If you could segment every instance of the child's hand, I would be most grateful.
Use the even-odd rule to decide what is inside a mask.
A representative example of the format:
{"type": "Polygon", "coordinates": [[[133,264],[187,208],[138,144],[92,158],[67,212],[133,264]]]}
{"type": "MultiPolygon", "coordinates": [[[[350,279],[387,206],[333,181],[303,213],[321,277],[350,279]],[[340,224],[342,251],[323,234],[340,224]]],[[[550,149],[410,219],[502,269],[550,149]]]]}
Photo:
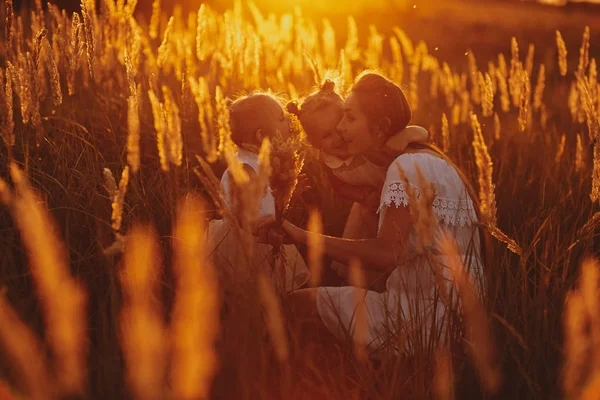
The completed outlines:
{"type": "Polygon", "coordinates": [[[343,181],[334,175],[329,167],[323,166],[327,172],[327,176],[335,192],[347,199],[364,205],[367,207],[376,209],[379,205],[380,201],[380,191],[373,187],[369,186],[365,186],[351,185],[343,181]]]}
{"type": "Polygon", "coordinates": [[[405,129],[395,134],[388,139],[384,147],[385,150],[394,154],[397,156],[404,152],[410,143],[426,143],[429,138],[429,133],[425,128],[418,126],[412,125],[405,128],[405,129]]]}

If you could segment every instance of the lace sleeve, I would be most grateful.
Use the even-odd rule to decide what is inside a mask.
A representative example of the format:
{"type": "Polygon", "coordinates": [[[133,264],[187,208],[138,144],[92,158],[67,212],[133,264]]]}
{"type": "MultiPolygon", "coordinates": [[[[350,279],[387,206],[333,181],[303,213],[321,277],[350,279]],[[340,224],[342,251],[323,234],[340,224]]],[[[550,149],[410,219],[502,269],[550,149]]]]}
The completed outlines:
{"type": "MultiPolygon", "coordinates": [[[[435,196],[432,207],[437,218],[437,222],[449,226],[458,225],[462,227],[472,224],[476,219],[473,202],[468,198],[464,199],[451,199],[435,196]]],[[[392,207],[409,206],[408,196],[404,182],[399,181],[389,183],[382,193],[380,205],[378,211],[379,214],[387,208],[392,207]]],[[[412,185],[415,191],[417,199],[420,199],[420,191],[416,186],[412,185]]]]}

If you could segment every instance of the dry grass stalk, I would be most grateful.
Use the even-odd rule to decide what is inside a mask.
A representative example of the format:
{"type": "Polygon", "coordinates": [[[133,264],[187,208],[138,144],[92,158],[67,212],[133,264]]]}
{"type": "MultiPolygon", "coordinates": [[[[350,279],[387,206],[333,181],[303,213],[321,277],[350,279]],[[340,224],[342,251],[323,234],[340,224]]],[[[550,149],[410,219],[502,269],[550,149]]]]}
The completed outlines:
{"type": "Polygon", "coordinates": [[[535,45],[530,43],[529,45],[525,63],[525,71],[529,74],[527,75],[532,76],[533,69],[534,63],[535,45]]]}
{"type": "Polygon", "coordinates": [[[4,109],[2,133],[2,138],[6,147],[11,148],[15,143],[14,126],[13,103],[13,92],[12,88],[13,82],[13,70],[9,68],[6,71],[5,83],[3,86],[0,79],[0,89],[3,93],[4,105],[4,109]]]}
{"type": "Polygon", "coordinates": [[[592,141],[599,138],[600,132],[600,116],[596,113],[595,100],[592,94],[592,87],[586,76],[577,72],[576,77],[578,96],[579,101],[581,105],[581,109],[583,110],[587,124],[589,136],[592,141]]]}
{"type": "Polygon", "coordinates": [[[214,346],[219,332],[220,314],[217,279],[211,265],[205,262],[205,251],[203,246],[205,233],[204,220],[204,207],[200,199],[195,196],[189,196],[179,208],[175,227],[173,244],[175,256],[174,268],[177,284],[171,327],[172,352],[170,378],[173,397],[179,399],[189,399],[210,398],[211,386],[217,367],[217,356],[214,346]]]}
{"type": "Polygon", "coordinates": [[[259,292],[260,296],[260,300],[265,310],[266,326],[274,346],[277,358],[282,363],[288,360],[289,356],[289,346],[280,300],[275,290],[272,285],[271,281],[264,273],[260,273],[258,279],[259,292]]]}
{"type": "Polygon", "coordinates": [[[157,146],[161,167],[164,172],[169,170],[169,149],[167,132],[168,128],[168,124],[164,105],[158,98],[151,88],[148,93],[152,109],[154,120],[154,125],[157,137],[157,146]]]}
{"type": "Polygon", "coordinates": [[[149,34],[150,38],[155,39],[159,36],[158,35],[161,13],[161,0],[154,0],[152,3],[152,12],[150,22],[149,30],[149,34]]]}
{"type": "Polygon", "coordinates": [[[482,112],[483,116],[488,117],[493,115],[494,109],[494,95],[492,79],[488,73],[485,73],[485,77],[482,75],[480,75],[480,88],[482,100],[481,102],[482,106],[482,112]]]}
{"type": "Polygon", "coordinates": [[[82,38],[82,33],[83,25],[80,21],[79,13],[73,13],[69,49],[67,53],[68,64],[67,75],[67,86],[69,95],[73,95],[75,92],[75,81],[76,73],[80,67],[80,62],[83,52],[83,46],[85,42],[82,38]]]}
{"type": "Polygon", "coordinates": [[[523,71],[521,77],[522,80],[519,107],[519,115],[518,119],[521,132],[524,132],[528,125],[529,117],[529,107],[531,94],[530,93],[530,79],[528,73],[525,71],[523,71]]]}
{"type": "Polygon", "coordinates": [[[140,165],[140,145],[139,147],[140,136],[139,96],[137,88],[135,83],[133,66],[130,59],[129,52],[125,49],[124,58],[129,89],[127,121],[128,126],[127,147],[127,161],[134,175],[138,172],[140,165]]]}
{"type": "Polygon", "coordinates": [[[497,69],[497,74],[496,74],[498,89],[500,93],[500,100],[501,108],[503,112],[509,112],[511,103],[508,88],[506,76],[501,71],[501,69],[497,69]]]}
{"type": "Polygon", "coordinates": [[[441,249],[449,261],[449,269],[452,274],[454,282],[458,289],[465,326],[465,330],[470,343],[469,352],[474,361],[481,378],[485,390],[492,394],[498,391],[502,382],[501,372],[497,364],[492,337],[487,316],[479,301],[477,293],[469,279],[466,271],[455,239],[447,235],[441,240],[441,249]]]}
{"type": "Polygon", "coordinates": [[[197,159],[200,165],[200,168],[194,168],[194,172],[200,180],[203,186],[208,193],[216,207],[218,212],[222,215],[226,215],[227,209],[224,201],[225,197],[219,179],[214,174],[210,166],[203,158],[196,156],[197,159]]]}
{"type": "Polygon", "coordinates": [[[36,336],[20,318],[4,295],[0,295],[0,341],[4,356],[12,362],[11,369],[17,376],[20,385],[25,393],[33,400],[40,400],[53,399],[55,395],[47,364],[47,359],[42,344],[36,336]]]}
{"type": "Polygon", "coordinates": [[[190,77],[189,80],[190,87],[199,112],[198,117],[203,148],[208,162],[212,163],[217,161],[218,155],[216,135],[211,132],[206,121],[213,121],[213,109],[207,80],[203,77],[198,78],[198,81],[190,77]]]}
{"type": "Polygon", "coordinates": [[[128,185],[129,177],[129,168],[127,165],[123,170],[119,181],[118,192],[116,196],[113,200],[112,207],[112,227],[114,231],[119,231],[121,227],[122,222],[123,208],[124,204],[124,200],[128,185]]]}
{"type": "Polygon", "coordinates": [[[442,116],[442,148],[445,154],[449,151],[450,145],[450,134],[447,117],[445,113],[443,113],[442,116]]]}
{"type": "Polygon", "coordinates": [[[215,90],[215,112],[217,116],[218,143],[216,156],[218,157],[224,149],[226,145],[229,145],[231,141],[231,134],[229,108],[227,104],[227,101],[223,93],[223,89],[218,85],[215,90]]]}
{"type": "Polygon", "coordinates": [[[500,119],[497,113],[494,113],[494,139],[496,140],[500,140],[501,136],[501,124],[500,119]]]}
{"type": "Polygon", "coordinates": [[[577,136],[576,152],[575,159],[575,168],[576,172],[580,172],[583,170],[584,166],[583,149],[581,137],[581,134],[578,133],[577,136]]]}
{"type": "Polygon", "coordinates": [[[452,356],[449,350],[445,348],[441,348],[436,351],[436,356],[434,382],[434,388],[435,398],[438,400],[454,400],[454,376],[452,362],[452,356]]]}
{"type": "Polygon", "coordinates": [[[159,260],[160,256],[155,233],[147,227],[134,226],[127,235],[126,242],[126,250],[124,256],[124,267],[120,275],[124,297],[124,304],[120,316],[121,340],[125,360],[127,381],[136,399],[159,399],[164,398],[164,387],[166,352],[166,331],[161,310],[154,296],[157,292],[160,264],[159,260]]]}
{"type": "Polygon", "coordinates": [[[307,227],[308,231],[318,234],[316,235],[308,235],[308,261],[311,274],[311,287],[318,287],[321,281],[323,256],[324,252],[324,246],[323,239],[321,235],[323,232],[323,224],[320,212],[316,210],[311,210],[307,227]]]}
{"type": "Polygon", "coordinates": [[[587,375],[587,370],[589,358],[590,344],[586,328],[587,320],[584,297],[577,291],[570,292],[566,299],[563,321],[564,331],[564,354],[565,358],[563,370],[563,388],[567,396],[572,396],[576,393],[583,383],[587,375]]]}
{"type": "Polygon", "coordinates": [[[600,314],[598,305],[599,295],[600,272],[597,260],[592,258],[586,258],[581,265],[580,290],[583,297],[584,303],[588,317],[589,323],[589,333],[592,352],[592,358],[589,367],[591,371],[600,371],[600,314]]]}
{"type": "Polygon", "coordinates": [[[471,93],[470,93],[472,101],[476,104],[481,104],[481,98],[482,94],[478,78],[479,71],[477,65],[475,56],[472,50],[468,49],[467,53],[468,61],[468,68],[471,85],[471,93]]]}
{"type": "Polygon", "coordinates": [[[14,13],[13,0],[5,0],[5,26],[4,24],[5,31],[5,42],[7,46],[6,53],[9,60],[13,57],[13,47],[14,25],[14,13]]]}
{"type": "Polygon", "coordinates": [[[578,68],[577,72],[581,75],[583,75],[588,67],[590,61],[589,57],[590,39],[590,29],[587,25],[584,30],[582,42],[580,49],[580,54],[578,68]]]}
{"type": "Polygon", "coordinates": [[[560,160],[561,162],[565,150],[566,136],[564,133],[562,136],[561,134],[561,138],[557,152],[555,156],[555,163],[560,163],[560,160]]]}
{"type": "Polygon", "coordinates": [[[493,162],[487,148],[477,116],[471,113],[471,123],[474,134],[474,138],[472,143],[475,155],[475,159],[478,169],[479,195],[482,215],[487,222],[494,226],[496,225],[496,213],[495,186],[493,182],[493,162]]]}
{"type": "Polygon", "coordinates": [[[361,263],[359,259],[352,259],[349,263],[349,282],[354,288],[355,313],[353,317],[354,323],[353,339],[355,355],[360,361],[365,361],[369,358],[365,347],[368,324],[367,318],[368,316],[365,302],[366,290],[361,288],[366,288],[364,274],[361,263]]]}
{"type": "Polygon", "coordinates": [[[52,48],[50,42],[44,37],[43,44],[46,55],[47,68],[50,78],[51,91],[53,104],[56,107],[62,104],[63,99],[60,81],[60,77],[57,65],[53,55],[52,48]]]}
{"type": "Polygon", "coordinates": [[[541,107],[543,100],[543,95],[545,87],[545,64],[540,64],[539,72],[538,73],[538,77],[534,93],[533,109],[537,111],[541,107]]]}
{"type": "MultiPolygon", "coordinates": [[[[420,189],[418,198],[415,204],[416,211],[413,216],[413,222],[418,244],[416,250],[418,254],[423,254],[430,249],[433,244],[437,220],[433,210],[433,203],[436,195],[434,185],[425,178],[420,168],[417,165],[416,169],[417,179],[417,183],[420,189]]],[[[411,213],[413,208],[411,205],[411,213]]]]}
{"type": "Polygon", "coordinates": [[[558,63],[561,76],[566,76],[568,68],[567,59],[567,50],[566,45],[559,30],[556,30],[556,38],[558,54],[558,63]]]}
{"type": "Polygon", "coordinates": [[[81,0],[81,11],[83,19],[83,27],[85,34],[86,54],[87,56],[89,71],[93,82],[96,78],[96,50],[95,33],[94,20],[93,18],[95,6],[91,0],[81,0]]]}
{"type": "Polygon", "coordinates": [[[163,36],[163,39],[158,49],[157,58],[157,65],[160,69],[163,67],[169,56],[171,43],[170,42],[170,37],[172,33],[174,24],[174,16],[171,16],[168,23],[163,36]]]}
{"type": "Polygon", "coordinates": [[[39,197],[29,185],[28,179],[13,162],[10,167],[11,176],[15,185],[17,195],[12,205],[11,210],[20,232],[23,244],[29,253],[29,265],[44,312],[47,339],[53,352],[59,392],[63,394],[81,394],[85,391],[86,369],[86,347],[85,342],[86,320],[85,314],[86,296],[80,284],[71,277],[66,251],[56,232],[55,225],[39,197]]]}
{"type": "Polygon", "coordinates": [[[176,166],[181,166],[183,157],[183,144],[181,132],[181,122],[179,114],[179,109],[176,103],[173,99],[170,89],[164,84],[162,88],[164,100],[164,110],[167,120],[167,128],[168,158],[170,163],[176,166]]]}

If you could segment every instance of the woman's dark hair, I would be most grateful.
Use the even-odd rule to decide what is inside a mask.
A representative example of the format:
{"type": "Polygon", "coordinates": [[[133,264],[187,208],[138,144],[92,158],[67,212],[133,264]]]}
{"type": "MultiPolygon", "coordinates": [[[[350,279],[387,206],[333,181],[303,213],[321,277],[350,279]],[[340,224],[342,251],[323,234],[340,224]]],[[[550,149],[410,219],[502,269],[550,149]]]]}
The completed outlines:
{"type": "Polygon", "coordinates": [[[383,132],[385,140],[394,134],[404,129],[409,123],[412,117],[412,112],[406,96],[400,87],[380,74],[370,72],[359,75],[352,88],[351,92],[357,95],[362,112],[366,115],[372,128],[377,127],[381,127],[381,123],[387,118],[390,122],[388,132],[383,132]]]}

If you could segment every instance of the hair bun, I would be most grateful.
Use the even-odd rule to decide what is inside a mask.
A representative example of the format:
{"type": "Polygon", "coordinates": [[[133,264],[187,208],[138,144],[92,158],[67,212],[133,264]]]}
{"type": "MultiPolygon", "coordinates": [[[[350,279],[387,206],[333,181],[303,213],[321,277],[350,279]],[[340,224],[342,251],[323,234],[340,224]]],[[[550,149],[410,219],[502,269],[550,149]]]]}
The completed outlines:
{"type": "Polygon", "coordinates": [[[321,92],[328,93],[334,93],[335,87],[335,82],[329,79],[327,79],[322,85],[320,89],[321,92]]]}
{"type": "Polygon", "coordinates": [[[296,101],[291,101],[287,104],[286,108],[288,112],[297,116],[299,116],[300,112],[300,110],[296,101]]]}

